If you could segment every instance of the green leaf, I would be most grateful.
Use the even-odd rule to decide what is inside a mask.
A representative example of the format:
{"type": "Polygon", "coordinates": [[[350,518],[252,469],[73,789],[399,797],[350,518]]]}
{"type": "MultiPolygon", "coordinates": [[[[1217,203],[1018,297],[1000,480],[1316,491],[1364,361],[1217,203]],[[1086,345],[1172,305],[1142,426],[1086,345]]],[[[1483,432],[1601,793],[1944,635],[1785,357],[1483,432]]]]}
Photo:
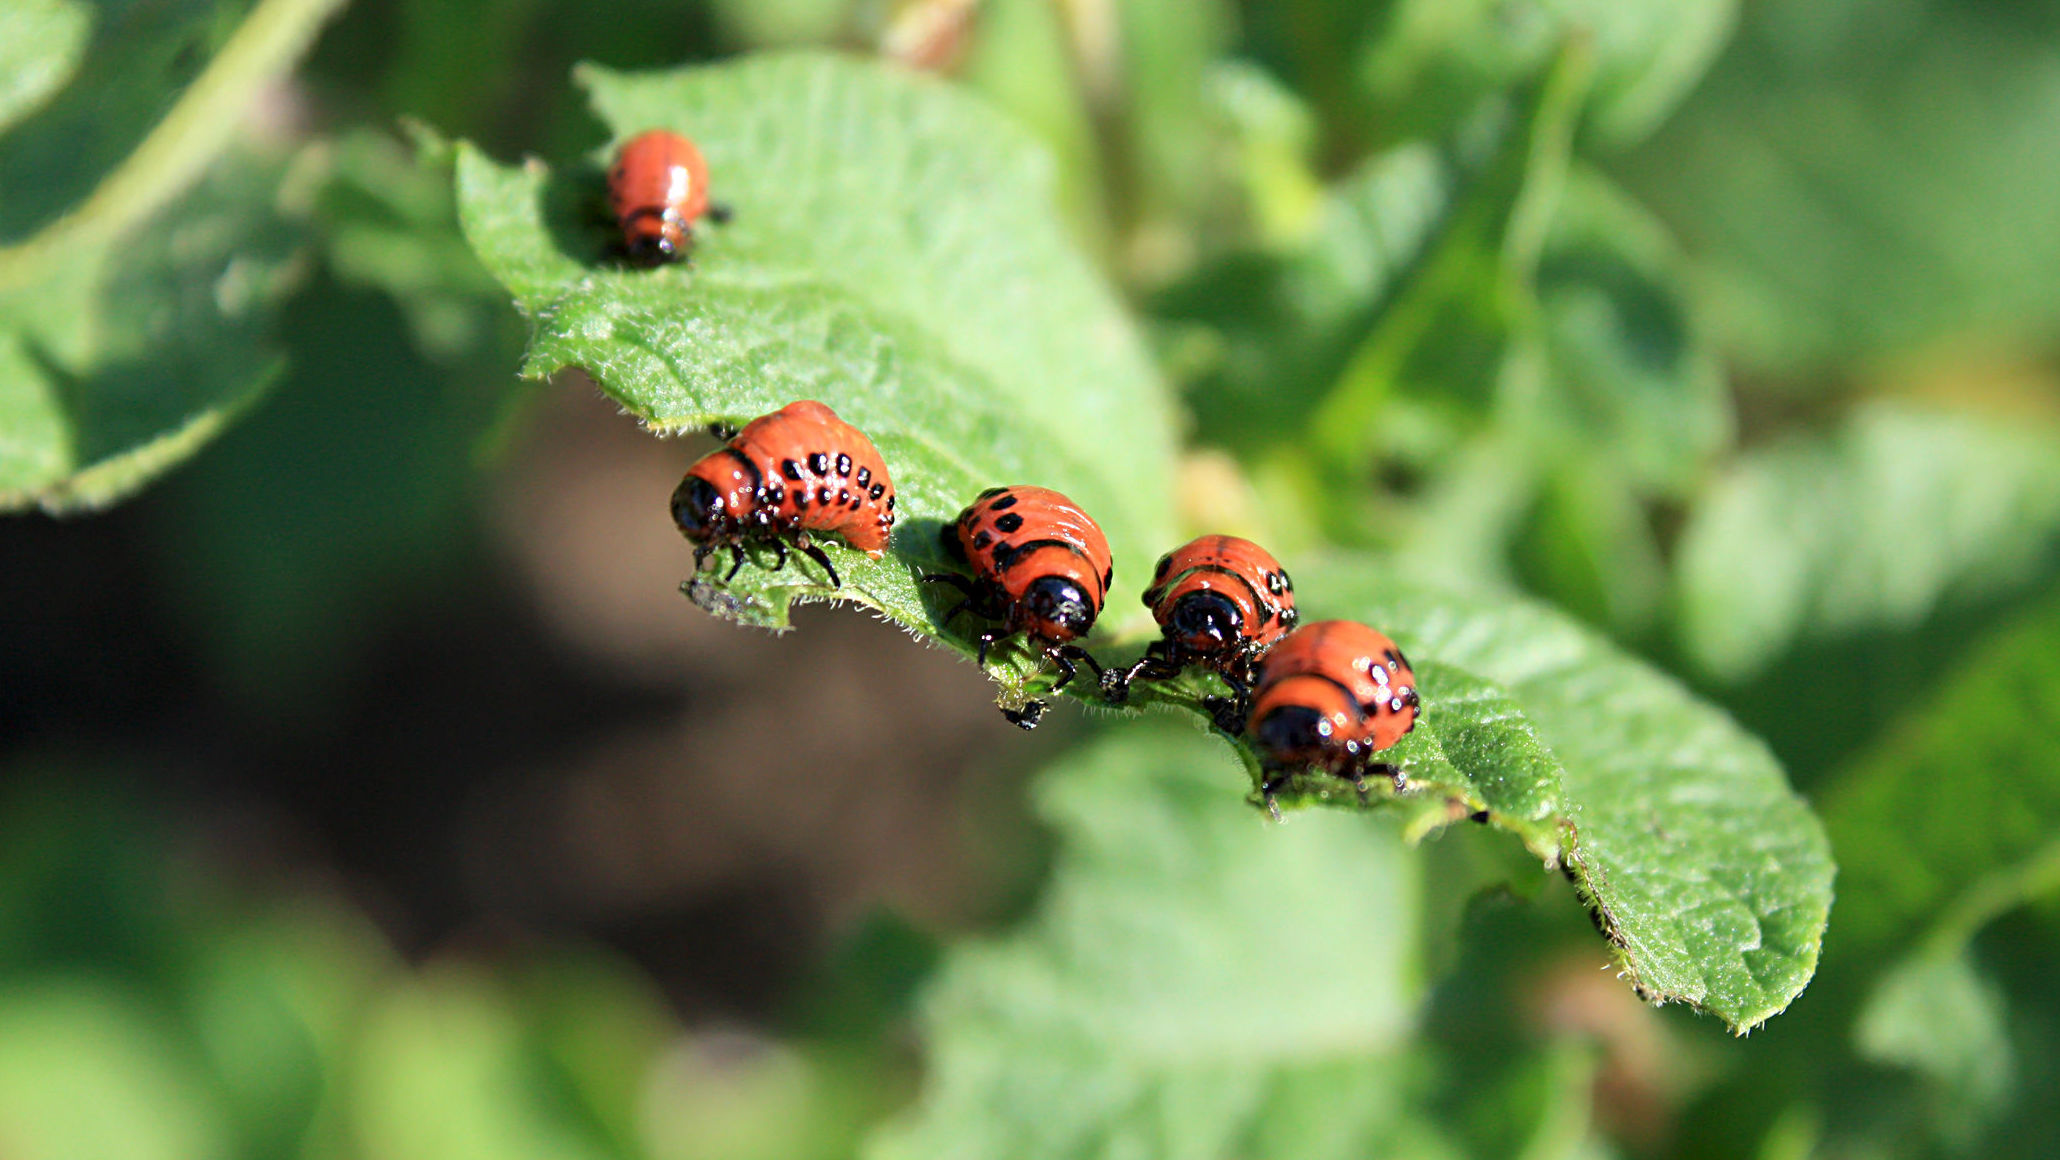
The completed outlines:
{"type": "Polygon", "coordinates": [[[1980,1131],[2008,1106],[2016,1088],[2016,1064],[2008,1030],[2008,1005],[2000,989],[1963,954],[1918,954],[1884,972],[1854,1025],[1855,1045],[1861,1057],[1875,1064],[1912,1070],[1926,1080],[1931,1093],[1931,1117],[1941,1138],[1962,1148],[1975,1141],[1980,1131]]]}
{"type": "Polygon", "coordinates": [[[619,1155],[635,1155],[648,1128],[640,1114],[650,1095],[645,1086],[653,1066],[680,1031],[655,985],[632,964],[577,946],[557,949],[523,971],[517,985],[533,1026],[532,1040],[565,1093],[566,1101],[619,1155]]]}
{"type": "Polygon", "coordinates": [[[17,0],[0,10],[0,131],[28,115],[66,83],[81,60],[92,23],[92,9],[80,0],[17,0]]]}
{"type": "Polygon", "coordinates": [[[600,1160],[610,1154],[599,1135],[561,1111],[564,1095],[553,1088],[541,1059],[527,1040],[523,1014],[505,988],[480,969],[445,964],[382,993],[363,1018],[359,1048],[344,1081],[351,1093],[349,1137],[369,1154],[401,1160],[600,1160]]]}
{"type": "Polygon", "coordinates": [[[1192,232],[1205,218],[1222,166],[1212,152],[1218,144],[1211,120],[1197,111],[1206,101],[1211,64],[1227,55],[1236,18],[1227,0],[1120,0],[1115,4],[1119,95],[1123,98],[1121,135],[1103,149],[1121,165],[1118,206],[1144,235],[1133,239],[1133,261],[1147,267],[1175,264],[1201,241],[1192,232]]]}
{"type": "Polygon", "coordinates": [[[1530,256],[1520,238],[1540,224],[1519,220],[1549,212],[1584,76],[1585,57],[1568,53],[1461,148],[1446,150],[1411,144],[1375,158],[1339,184],[1308,235],[1280,253],[1233,255],[1162,298],[1159,312],[1214,356],[1195,369],[1191,390],[1203,439],[1227,446],[1306,460],[1306,443],[1317,447],[1328,470],[1357,470],[1389,398],[1419,390],[1443,407],[1478,415],[1488,410],[1510,330],[1509,281],[1528,282],[1530,256]]]}
{"type": "MultiPolygon", "coordinates": [[[[1541,481],[1535,505],[1510,546],[1516,573],[1529,591],[1549,596],[1554,603],[1589,623],[1614,630],[1616,637],[1640,638],[1656,625],[1667,593],[1667,577],[1643,507],[1623,476],[1608,464],[1569,455],[1555,462],[1541,481]]],[[[1412,545],[1418,558],[1435,559],[1436,541],[1429,546],[1412,545]]]]}
{"type": "Polygon", "coordinates": [[[82,247],[71,263],[49,269],[47,279],[0,293],[0,485],[0,511],[37,506],[59,512],[104,507],[132,493],[195,452],[258,397],[278,373],[281,358],[269,335],[278,305],[298,279],[296,233],[269,203],[278,181],[276,166],[236,157],[122,245],[82,247]]]}
{"type": "Polygon", "coordinates": [[[702,1033],[674,1037],[665,1053],[632,1090],[637,1106],[638,1139],[622,1155],[664,1157],[673,1160],[848,1160],[862,1131],[882,1118],[882,1061],[873,1054],[818,1050],[718,1027],[702,1033]]]}
{"type": "Polygon", "coordinates": [[[1077,234],[1104,263],[1141,281],[1158,281],[1190,261],[1207,225],[1198,223],[1226,174],[1211,152],[1216,143],[1212,121],[1199,113],[1209,68],[1227,49],[1233,20],[1227,0],[1119,0],[1094,8],[1070,8],[1036,0],[985,0],[978,6],[963,66],[956,70],[964,84],[986,97],[1039,137],[1057,161],[1059,199],[1077,234]]]}
{"type": "Polygon", "coordinates": [[[1262,247],[1288,250],[1308,234],[1318,212],[1328,203],[1314,168],[1316,127],[1305,103],[1277,79],[1248,60],[1226,58],[1213,63],[1207,84],[1213,115],[1223,121],[1224,147],[1235,151],[1234,171],[1240,186],[1249,227],[1262,247]]]}
{"type": "Polygon", "coordinates": [[[1422,1077],[1401,1053],[1424,988],[1414,969],[1418,870],[1391,828],[1341,814],[1310,815],[1284,831],[1222,807],[1222,788],[1238,777],[1224,750],[1195,731],[1156,721],[1112,731],[1039,779],[1038,809],[1059,833],[1060,851],[1042,905],[1023,928],[1004,939],[954,948],[922,1004],[930,1057],[926,1092],[912,1113],[877,1137],[868,1155],[880,1160],[928,1157],[1445,1155],[1405,1110],[1422,1077]]]}
{"type": "Polygon", "coordinates": [[[1607,143],[1630,143],[1650,132],[1703,76],[1732,32],[1737,0],[1517,0],[1400,0],[1366,46],[1359,66],[1362,84],[1388,118],[1413,131],[1442,130],[1486,96],[1523,80],[1570,39],[1587,42],[1597,58],[1597,79],[1590,116],[1596,133],[1607,143]]]}
{"type": "Polygon", "coordinates": [[[1074,45],[1070,40],[1064,10],[1043,0],[983,0],[976,8],[974,31],[958,72],[961,83],[1003,112],[1038,141],[1049,154],[1053,168],[1054,197],[1074,234],[1096,257],[1104,256],[1113,244],[1105,160],[1098,152],[1094,111],[1074,66],[1074,45]]]}
{"type": "Polygon", "coordinates": [[[279,337],[301,352],[263,408],[162,489],[164,520],[153,525],[152,545],[167,594],[195,626],[216,687],[266,715],[322,715],[341,710],[337,692],[357,680],[374,638],[364,630],[399,604],[451,591],[480,546],[476,526],[477,446],[501,408],[513,341],[494,348],[482,371],[439,364],[411,347],[397,301],[316,278],[280,321],[279,337]]]}
{"type": "Polygon", "coordinates": [[[324,144],[317,153],[323,178],[317,209],[328,268],[344,281],[387,292],[406,314],[415,343],[430,357],[455,363],[487,360],[476,348],[491,340],[509,341],[504,332],[518,326],[499,287],[482,268],[458,228],[453,187],[454,146],[423,126],[403,125],[412,141],[406,144],[383,132],[359,129],[324,144]]]}
{"type": "MultiPolygon", "coordinates": [[[[177,914],[178,932],[190,943],[162,956],[182,987],[182,1015],[204,1055],[225,1110],[234,1117],[235,1133],[249,1155],[287,1155],[319,1133],[332,1132],[344,1098],[333,1083],[356,1047],[359,1015],[378,986],[394,974],[390,952],[371,922],[336,898],[297,893],[264,902],[238,905],[228,914],[177,914]]],[[[147,870],[154,882],[165,874],[166,860],[154,860],[147,870]]]]}
{"type": "Polygon", "coordinates": [[[1828,438],[1796,436],[1746,454],[1695,505],[1681,539],[1677,563],[1681,643],[1707,671],[1734,682],[1758,671],[1797,642],[1885,628],[1913,629],[1948,601],[1990,598],[2017,588],[2049,566],[2060,527],[2060,434],[2032,423],[2009,426],[1964,414],[1878,401],[1855,410],[1828,438]]]}
{"type": "MultiPolygon", "coordinates": [[[[1656,499],[1680,499],[1701,486],[1716,455],[1730,444],[1733,422],[1724,378],[1686,303],[1683,261],[1660,223],[1597,174],[1578,166],[1570,172],[1547,229],[1537,264],[1533,307],[1503,393],[1503,418],[1509,437],[1536,446],[1530,456],[1540,477],[1528,518],[1515,529],[1509,555],[1527,587],[1624,638],[1647,639],[1658,625],[1669,591],[1648,505],[1656,499]]],[[[1455,529],[1437,528],[1429,544],[1411,546],[1419,557],[1436,559],[1455,529]]],[[[1442,477],[1469,471],[1467,460],[1447,456],[1442,477]]],[[[1477,534],[1494,535],[1493,521],[1475,521],[1477,534]]],[[[1465,477],[1447,487],[1481,486],[1465,477]]]]}
{"type": "MultiPolygon", "coordinates": [[[[1654,1001],[1685,1001],[1743,1032],[1782,1010],[1814,974],[1829,908],[1832,863],[1823,830],[1762,744],[1668,678],[1541,606],[1401,576],[1364,557],[1338,556],[1294,569],[1305,618],[1352,617],[1386,629],[1429,674],[1448,664],[1495,682],[1523,715],[1522,731],[1548,748],[1516,765],[1490,748],[1481,768],[1503,771],[1505,800],[1530,802],[1527,810],[1504,808],[1490,818],[1533,840],[1544,824],[1565,827],[1567,847],[1561,858],[1641,994],[1654,1001]],[[1526,812],[1539,819],[1527,827],[1510,826],[1506,818],[1526,812]]],[[[1441,738],[1452,727],[1440,722],[1451,711],[1427,677],[1424,713],[1415,732],[1441,738]]],[[[1509,713],[1465,709],[1467,714],[1500,721],[1509,713]]],[[[1406,749],[1396,747],[1397,760],[1415,777],[1406,749]]],[[[1445,741],[1447,757],[1466,747],[1445,741]]]]}
{"type": "Polygon", "coordinates": [[[1766,372],[1794,375],[1877,354],[1895,354],[1968,337],[2043,350],[2060,319],[2060,237],[2051,228],[2050,208],[2060,197],[2060,155],[2044,147],[2060,92],[2060,45],[2051,34],[2051,5],[1917,3],[1874,5],[1781,0],[1755,6],[1735,45],[1684,110],[1623,166],[1635,189],[1698,244],[1704,304],[1728,352],[1766,372]]]}
{"type": "Polygon", "coordinates": [[[129,990],[85,977],[14,977],[0,984],[0,1134],[11,1160],[66,1160],[88,1156],[103,1160],[170,1160],[231,1154],[231,1139],[195,1061],[179,1050],[160,1015],[129,990]]]}
{"type": "Polygon", "coordinates": [[[264,339],[271,308],[292,282],[288,231],[270,204],[277,168],[241,154],[217,165],[251,103],[290,69],[340,0],[262,0],[147,136],[104,176],[91,160],[111,142],[124,142],[140,107],[155,114],[169,80],[145,61],[182,74],[196,19],[184,6],[139,6],[127,19],[170,21],[171,29],[125,41],[68,91],[70,103],[11,136],[0,158],[0,187],[33,191],[26,204],[4,203],[5,231],[38,224],[37,233],[0,252],[0,511],[39,505],[53,512],[104,507],[136,490],[191,454],[255,399],[278,366],[264,339]]]}
{"type": "Polygon", "coordinates": [[[829,43],[852,25],[853,5],[849,0],[715,0],[711,6],[720,20],[737,39],[754,47],[763,47],[829,43]]]}
{"type": "Polygon", "coordinates": [[[2051,598],[1986,640],[1950,674],[1936,674],[1929,693],[1890,731],[1848,768],[1825,796],[1825,815],[1844,871],[1839,931],[1840,960],[1858,969],[1927,938],[1939,953],[1953,954],[1989,920],[2033,898],[2050,897],[2060,884],[2060,711],[2060,601],[2051,598]],[[1942,786],[1959,801],[1980,803],[1977,809],[1941,808],[1942,786]]]}
{"type": "MultiPolygon", "coordinates": [[[[714,195],[736,210],[728,225],[702,227],[692,266],[631,270],[611,256],[611,228],[584,209],[602,196],[598,166],[504,168],[461,145],[457,175],[461,216],[472,245],[535,327],[524,374],[539,377],[577,365],[633,414],[660,432],[752,418],[798,398],[819,398],[870,435],[893,469],[899,501],[894,551],[877,563],[833,546],[845,586],[833,596],[869,606],[911,629],[932,633],[945,602],[914,579],[943,564],[936,533],[983,487],[1032,481],[1064,491],[1098,519],[1116,550],[1117,578],[1145,576],[1152,553],[1170,540],[1171,409],[1121,306],[1066,239],[1052,212],[1049,168],[1015,128],[959,92],[929,79],[831,57],[795,55],[641,76],[582,69],[600,116],[618,138],[656,124],[690,131],[709,158],[714,195]]],[[[750,568],[726,589],[703,579],[692,588],[704,604],[751,623],[784,625],[790,599],[832,596],[807,563],[773,574],[750,568]]]]}
{"type": "MultiPolygon", "coordinates": [[[[1368,778],[1368,798],[1361,804],[1356,786],[1326,773],[1297,772],[1275,788],[1274,803],[1284,809],[1325,804],[1397,809],[1412,840],[1468,816],[1514,833],[1547,864],[1556,865],[1565,844],[1560,764],[1515,701],[1497,684],[1446,664],[1428,660],[1415,666],[1422,697],[1440,709],[1382,755],[1383,762],[1404,772],[1409,790],[1399,795],[1374,791],[1379,777],[1368,778]]],[[[1216,677],[1192,671],[1171,682],[1134,685],[1128,702],[1133,708],[1157,704],[1179,705],[1204,715],[1206,698],[1226,692],[1216,677]]],[[[1237,750],[1246,763],[1255,805],[1264,801],[1258,789],[1265,777],[1251,748],[1240,743],[1237,750]]]]}
{"type": "MultiPolygon", "coordinates": [[[[1564,852],[1564,792],[1561,764],[1508,693],[1492,682],[1439,663],[1425,661],[1418,670],[1421,695],[1439,706],[1436,719],[1423,724],[1394,749],[1394,760],[1407,765],[1411,779],[1422,783],[1420,788],[1444,792],[1449,806],[1463,802],[1472,816],[1518,834],[1529,848],[1547,862],[1556,862],[1564,852]],[[1435,754],[1427,762],[1415,759],[1411,750],[1418,745],[1435,754]],[[1458,778],[1447,780],[1436,765],[1441,758],[1458,778]]],[[[1442,817],[1427,815],[1424,822],[1449,821],[1455,811],[1447,807],[1442,817]]]]}
{"type": "Polygon", "coordinates": [[[1202,439],[1238,450],[1289,485],[1293,497],[1279,500],[1315,513],[1340,539],[1395,535],[1382,519],[1349,503],[1373,460],[1386,457],[1401,430],[1404,444],[1449,444],[1498,413],[1512,340],[1529,312],[1538,248],[1552,217],[1589,68],[1587,54],[1569,49],[1453,150],[1408,146],[1375,159],[1339,186],[1308,237],[1279,253],[1238,255],[1205,270],[1159,303],[1175,328],[1177,361],[1187,364],[1202,439]]]}
{"type": "Polygon", "coordinates": [[[1188,385],[1202,440],[1233,448],[1256,449],[1289,435],[1295,418],[1313,408],[1341,376],[1362,341],[1452,218],[1461,175],[1452,162],[1426,147],[1412,145],[1378,157],[1335,187],[1306,238],[1282,253],[1234,255],[1210,266],[1162,297],[1155,308],[1187,346],[1199,350],[1188,385]]]}
{"type": "Polygon", "coordinates": [[[1593,1095],[1604,1066],[1599,1046],[1576,1035],[1561,1034],[1542,1051],[1497,1063],[1505,1065],[1496,1072],[1467,1074],[1459,1089],[1468,1101],[1459,1127],[1468,1133],[1472,1156],[1559,1157],[1569,1160],[1606,1160],[1614,1154],[1605,1147],[1592,1121],[1597,1102],[1593,1095]]]}
{"type": "Polygon", "coordinates": [[[1601,460],[1639,494],[1684,497],[1703,485],[1711,459],[1730,445],[1734,424],[1724,375],[1688,304],[1686,262],[1661,224],[1644,208],[1590,168],[1575,167],[1554,207],[1536,268],[1537,336],[1551,387],[1529,416],[1562,440],[1562,450],[1589,464],[1601,460]]]}
{"type": "MultiPolygon", "coordinates": [[[[171,4],[139,6],[127,15],[172,21],[171,34],[132,27],[121,51],[99,54],[93,63],[102,72],[70,88],[72,124],[40,120],[26,147],[11,136],[0,181],[16,166],[24,166],[30,178],[20,184],[47,198],[54,190],[70,194],[56,203],[65,212],[21,244],[0,249],[0,292],[11,292],[43,275],[46,267],[72,261],[81,246],[108,242],[152,221],[161,208],[190,188],[238,137],[242,119],[263,94],[291,69],[341,0],[262,0],[243,17],[221,49],[126,157],[92,159],[112,143],[127,144],[127,130],[139,111],[154,119],[167,90],[178,86],[144,62],[156,63],[173,77],[185,71],[194,46],[189,0],[171,4]],[[92,193],[73,205],[67,179],[93,181],[92,193]]],[[[14,229],[25,224],[19,206],[4,206],[14,229]]]]}
{"type": "MultiPolygon", "coordinates": [[[[47,88],[0,141],[0,242],[17,244],[89,199],[97,185],[134,153],[184,89],[201,74],[221,35],[244,5],[234,0],[170,0],[146,5],[78,4],[84,18],[75,60],[67,75],[44,78],[47,88]]],[[[61,49],[63,33],[43,21],[75,19],[56,15],[60,7],[45,4],[5,6],[35,20],[56,42],[22,48],[53,67],[65,59],[61,51],[44,58],[40,49],[61,49]]],[[[34,68],[22,75],[33,80],[34,68]]]]}

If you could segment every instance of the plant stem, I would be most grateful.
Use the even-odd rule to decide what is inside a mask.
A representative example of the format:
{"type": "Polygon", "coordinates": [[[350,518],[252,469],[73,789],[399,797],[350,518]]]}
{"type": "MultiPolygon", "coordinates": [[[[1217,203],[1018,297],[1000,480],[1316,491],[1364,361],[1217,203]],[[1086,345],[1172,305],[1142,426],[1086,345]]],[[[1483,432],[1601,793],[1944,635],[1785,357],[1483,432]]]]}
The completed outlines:
{"type": "Polygon", "coordinates": [[[261,0],[197,80],[190,86],[167,115],[126,159],[105,177],[85,201],[20,244],[0,250],[0,293],[33,283],[48,260],[59,259],[92,242],[116,237],[147,219],[193,184],[229,143],[243,123],[242,115],[258,92],[292,67],[326,21],[345,0],[261,0]]]}
{"type": "Polygon", "coordinates": [[[1949,906],[1925,941],[1925,950],[1944,956],[1961,953],[1974,935],[1996,918],[2018,907],[2060,889],[2060,837],[2045,843],[2020,862],[1983,877],[1949,906]]]}

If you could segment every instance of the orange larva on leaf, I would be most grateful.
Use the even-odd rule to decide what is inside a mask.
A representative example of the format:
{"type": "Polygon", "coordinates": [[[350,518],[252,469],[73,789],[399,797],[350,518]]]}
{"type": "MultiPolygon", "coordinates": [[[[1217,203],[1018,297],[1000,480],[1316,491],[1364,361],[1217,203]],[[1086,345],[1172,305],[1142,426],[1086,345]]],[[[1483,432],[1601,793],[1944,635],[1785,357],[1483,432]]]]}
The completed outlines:
{"type": "MultiPolygon", "coordinates": [[[[972,568],[974,579],[942,572],[924,578],[956,587],[965,598],[942,618],[946,624],[964,610],[1002,624],[978,637],[981,663],[994,642],[1020,632],[1061,670],[1054,692],[1075,677],[1074,661],[1085,662],[1100,676],[1101,668],[1085,650],[1072,643],[1091,629],[1114,577],[1108,542],[1095,521],[1062,493],[1037,486],[1011,486],[985,490],[941,533],[946,551],[972,568]]],[[[1035,724],[1035,709],[1025,718],[1011,716],[1027,729],[1035,724]]]]}
{"type": "Polygon", "coordinates": [[[695,543],[697,568],[715,549],[729,548],[734,562],[726,580],[741,566],[746,542],[771,542],[781,549],[775,568],[784,566],[789,543],[825,568],[833,587],[842,584],[827,555],[812,541],[809,532],[836,533],[854,548],[877,560],[888,545],[895,516],[895,494],[884,459],[863,432],[843,421],[824,403],[803,399],[752,421],[719,449],[692,465],[672,496],[672,514],[683,535],[695,543]]]}
{"type": "Polygon", "coordinates": [[[1364,776],[1377,770],[1392,778],[1398,791],[1407,784],[1401,770],[1375,762],[1372,755],[1397,743],[1414,728],[1422,708],[1415,676],[1407,659],[1390,637],[1356,621],[1330,620],[1300,626],[1281,640],[1258,662],[1248,710],[1248,730],[1266,775],[1260,790],[1272,808],[1274,792],[1299,769],[1313,769],[1352,781],[1364,796],[1364,776]]]}
{"type": "Polygon", "coordinates": [[[1219,707],[1218,724],[1233,734],[1242,730],[1243,699],[1249,686],[1252,664],[1294,627],[1298,620],[1292,582],[1276,558],[1254,542],[1225,534],[1198,537],[1160,558],[1143,599],[1160,626],[1162,635],[1129,670],[1110,670],[1103,682],[1106,698],[1118,704],[1127,699],[1129,684],[1139,678],[1162,681],[1176,677],[1189,666],[1200,666],[1220,673],[1235,695],[1219,707]]]}
{"type": "Polygon", "coordinates": [[[654,266],[687,257],[693,242],[692,224],[704,215],[721,222],[728,214],[709,200],[707,165],[698,147],[682,135],[657,128],[633,137],[621,147],[609,172],[609,193],[614,217],[621,231],[623,253],[635,265],[654,266]]]}

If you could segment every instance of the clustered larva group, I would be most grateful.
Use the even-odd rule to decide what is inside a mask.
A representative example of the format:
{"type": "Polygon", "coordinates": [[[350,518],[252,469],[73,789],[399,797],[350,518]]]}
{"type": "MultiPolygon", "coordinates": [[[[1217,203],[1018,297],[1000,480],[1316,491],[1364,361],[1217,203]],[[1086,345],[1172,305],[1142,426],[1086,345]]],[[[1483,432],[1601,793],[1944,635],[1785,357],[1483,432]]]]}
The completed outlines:
{"type": "MultiPolygon", "coordinates": [[[[1161,557],[1143,597],[1162,633],[1128,668],[1104,669],[1077,641],[1091,630],[1113,582],[1112,554],[1100,526],[1069,498],[1046,487],[1019,485],[984,490],[941,533],[946,552],[972,573],[931,573],[922,579],[956,588],[962,599],[940,618],[941,628],[968,612],[996,625],[976,637],[982,662],[995,644],[1019,636],[1060,670],[1053,691],[1073,681],[1082,662],[1097,673],[1104,700],[1123,704],[1135,681],[1169,682],[1193,667],[1219,675],[1232,695],[1207,701],[1217,728],[1250,738],[1264,768],[1261,793],[1278,816],[1273,795],[1299,770],[1313,770],[1351,781],[1364,796],[1366,776],[1378,772],[1404,788],[1404,774],[1374,757],[1412,730],[1422,709],[1414,672],[1394,640],[1367,625],[1339,619],[1299,625],[1293,584],[1275,557],[1253,542],[1226,535],[1202,536],[1161,557]]],[[[671,498],[674,521],[695,547],[696,567],[719,549],[731,552],[733,577],[748,543],[771,543],[784,567],[790,546],[822,566],[834,587],[842,581],[813,535],[834,535],[877,560],[890,542],[896,500],[887,465],[868,437],[818,401],[801,400],[752,421],[691,467],[671,498]]],[[[654,129],[626,142],[609,172],[611,202],[627,260],[646,267],[689,257],[695,220],[728,216],[709,200],[706,163],[690,140],[654,129]]],[[[1009,713],[1024,728],[1035,727],[1042,702],[1009,713]]]]}

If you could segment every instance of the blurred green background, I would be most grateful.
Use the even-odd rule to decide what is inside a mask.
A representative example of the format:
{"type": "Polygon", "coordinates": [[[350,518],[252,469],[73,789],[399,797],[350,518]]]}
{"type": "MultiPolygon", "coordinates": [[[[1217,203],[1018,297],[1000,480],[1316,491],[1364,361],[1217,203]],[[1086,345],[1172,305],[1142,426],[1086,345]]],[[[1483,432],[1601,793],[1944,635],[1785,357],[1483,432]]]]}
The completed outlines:
{"type": "MultiPolygon", "coordinates": [[[[8,1160],[942,1155],[1851,1157],[2060,1155],[2060,378],[2060,5],[2034,0],[1391,0],[717,0],[713,3],[359,0],[331,20],[290,78],[258,87],[224,156],[165,212],[107,252],[119,277],[96,333],[66,331],[70,298],[0,281],[0,371],[54,375],[113,351],[76,389],[117,395],[165,376],[221,403],[227,429],[158,484],[105,512],[0,521],[0,1155],[8,1160]],[[516,385],[524,327],[458,237],[439,134],[504,157],[572,158],[601,139],[568,75],[577,60],[643,69],[807,43],[942,72],[1020,118],[1054,153],[1067,222],[1135,309],[1193,421],[1180,487],[1191,524],[1263,536],[1288,561],[1330,543],[1378,549],[1427,572],[1547,599],[1696,688],[1767,740],[1830,827],[1841,876],[1819,977],[1792,1009],[1746,1039],[1626,989],[1570,891],[1511,872],[1508,842],[1457,831],[1412,852],[1352,817],[1296,817],[1303,854],[1260,851],[1232,768],[1184,732],[1132,733],[1068,711],[1028,738],[1000,721],[974,671],[863,616],[809,608],[783,638],[713,622],[676,594],[690,561],[661,504],[695,447],[650,439],[584,382],[516,385]],[[1336,1024],[1184,977],[1134,981],[1180,1070],[1084,1053],[1014,1105],[968,1109],[954,1084],[1028,1045],[1066,1061],[1059,1030],[1010,1026],[980,995],[1047,942],[1101,948],[1052,971],[1114,975],[1159,903],[1125,848],[1201,835],[1217,857],[1156,867],[1169,884],[1226,883],[1220,905],[1164,906],[1179,938],[1254,906],[1307,913],[1317,962],[1237,962],[1234,979],[1331,973],[1389,997],[1336,1024]],[[229,254],[260,306],[225,327],[163,312],[186,272],[229,254]],[[1237,867],[1318,882],[1325,850],[1373,859],[1385,878],[1253,899],[1231,890],[1237,867]]],[[[202,0],[0,1],[1,248],[45,231],[137,145],[237,31],[246,6],[202,0]]],[[[25,439],[13,397],[0,397],[0,442],[25,439]]]]}

